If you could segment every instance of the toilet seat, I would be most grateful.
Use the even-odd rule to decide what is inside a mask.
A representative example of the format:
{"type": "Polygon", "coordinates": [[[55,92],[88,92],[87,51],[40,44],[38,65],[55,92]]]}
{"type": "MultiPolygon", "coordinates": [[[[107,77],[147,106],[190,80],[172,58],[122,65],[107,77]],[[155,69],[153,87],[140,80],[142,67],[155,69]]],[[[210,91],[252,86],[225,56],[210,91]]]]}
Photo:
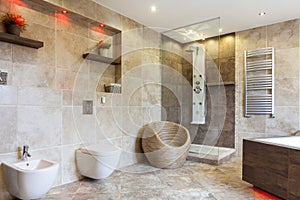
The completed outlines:
{"type": "Polygon", "coordinates": [[[81,152],[84,153],[97,156],[108,156],[115,155],[117,151],[119,151],[121,150],[111,144],[103,143],[98,143],[100,144],[95,144],[83,147],[80,148],[81,152]]]}

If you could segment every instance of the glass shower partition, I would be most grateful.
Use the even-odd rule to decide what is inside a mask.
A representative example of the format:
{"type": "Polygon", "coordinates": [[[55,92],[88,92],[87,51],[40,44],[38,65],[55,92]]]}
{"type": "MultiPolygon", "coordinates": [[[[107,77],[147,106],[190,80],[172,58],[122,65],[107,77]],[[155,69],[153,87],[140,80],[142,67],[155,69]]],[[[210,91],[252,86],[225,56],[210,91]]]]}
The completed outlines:
{"type": "Polygon", "coordinates": [[[189,159],[213,164],[217,164],[233,153],[235,149],[223,148],[219,141],[226,116],[226,92],[220,72],[219,61],[220,37],[220,19],[216,18],[207,21],[201,22],[167,31],[163,33],[162,42],[162,51],[161,55],[162,63],[162,105],[164,109],[162,111],[162,120],[170,121],[179,123],[187,128],[190,133],[192,144],[189,153],[189,159]]]}

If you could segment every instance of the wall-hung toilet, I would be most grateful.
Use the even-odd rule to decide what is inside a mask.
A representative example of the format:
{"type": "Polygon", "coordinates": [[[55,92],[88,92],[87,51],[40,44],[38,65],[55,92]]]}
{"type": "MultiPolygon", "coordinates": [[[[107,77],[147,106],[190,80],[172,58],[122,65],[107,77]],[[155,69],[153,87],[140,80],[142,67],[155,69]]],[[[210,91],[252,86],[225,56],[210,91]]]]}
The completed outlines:
{"type": "Polygon", "coordinates": [[[76,160],[78,169],[80,174],[87,177],[95,179],[103,179],[107,177],[113,173],[113,172],[117,167],[120,159],[121,151],[121,150],[111,144],[101,143],[99,144],[95,144],[83,147],[77,150],[76,151],[76,160]]]}

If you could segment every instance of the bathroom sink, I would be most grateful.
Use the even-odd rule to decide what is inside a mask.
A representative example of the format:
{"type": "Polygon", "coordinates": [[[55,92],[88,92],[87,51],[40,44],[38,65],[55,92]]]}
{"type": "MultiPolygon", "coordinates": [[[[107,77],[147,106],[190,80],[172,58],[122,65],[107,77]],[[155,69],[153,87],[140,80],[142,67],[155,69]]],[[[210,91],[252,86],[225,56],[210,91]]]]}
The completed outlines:
{"type": "Polygon", "coordinates": [[[2,167],[4,182],[6,186],[9,193],[13,196],[22,199],[36,199],[41,197],[45,195],[49,191],[53,184],[56,178],[58,171],[60,165],[56,162],[51,161],[47,160],[41,159],[39,160],[22,161],[15,163],[2,163],[2,167]]]}

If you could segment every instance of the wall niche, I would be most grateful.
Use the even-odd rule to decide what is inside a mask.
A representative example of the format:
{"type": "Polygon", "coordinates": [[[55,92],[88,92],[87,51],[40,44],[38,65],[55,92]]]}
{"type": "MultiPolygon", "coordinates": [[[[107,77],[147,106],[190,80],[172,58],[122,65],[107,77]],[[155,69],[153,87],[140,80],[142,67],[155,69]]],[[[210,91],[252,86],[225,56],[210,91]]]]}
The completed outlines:
{"type": "MultiPolygon", "coordinates": [[[[71,37],[66,37],[65,40],[72,42],[72,35],[80,36],[85,43],[84,47],[72,44],[68,47],[67,46],[70,55],[69,61],[61,60],[68,65],[63,68],[75,69],[75,70],[81,66],[88,67],[89,74],[98,80],[95,86],[93,82],[89,87],[93,87],[94,91],[99,92],[105,92],[105,85],[121,85],[121,44],[122,32],[119,30],[104,23],[72,11],[45,1],[35,0],[23,0],[27,7],[38,11],[50,16],[55,16],[57,20],[57,28],[56,32],[65,31],[69,32],[71,37]],[[66,9],[66,13],[62,12],[66,9]]],[[[115,92],[116,90],[111,91],[115,92]]]]}
{"type": "Polygon", "coordinates": [[[90,52],[83,54],[83,58],[90,61],[90,66],[95,65],[99,65],[97,66],[103,69],[99,69],[100,72],[99,79],[96,89],[96,92],[120,93],[121,91],[119,86],[121,85],[121,31],[112,27],[110,27],[101,23],[95,22],[91,24],[91,36],[90,34],[91,39],[96,45],[90,49],[90,52]]]}

